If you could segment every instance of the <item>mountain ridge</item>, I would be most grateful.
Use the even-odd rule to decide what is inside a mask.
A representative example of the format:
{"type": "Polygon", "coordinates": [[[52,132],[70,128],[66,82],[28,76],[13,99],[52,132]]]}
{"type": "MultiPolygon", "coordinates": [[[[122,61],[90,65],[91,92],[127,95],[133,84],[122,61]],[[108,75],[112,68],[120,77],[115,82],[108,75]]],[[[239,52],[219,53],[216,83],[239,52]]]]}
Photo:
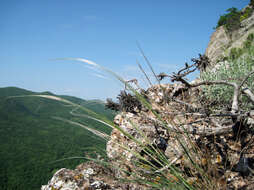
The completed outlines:
{"type": "MultiPolygon", "coordinates": [[[[68,98],[65,94],[59,96],[47,91],[39,93],[16,87],[5,87],[0,89],[0,162],[3,163],[0,168],[0,179],[1,189],[39,189],[42,183],[46,183],[48,179],[52,174],[55,169],[64,167],[73,168],[85,160],[68,160],[54,163],[55,161],[74,156],[83,157],[84,153],[89,154],[96,150],[105,149],[106,140],[95,134],[105,133],[110,135],[111,128],[90,118],[84,117],[78,117],[70,114],[74,107],[61,102],[46,98],[42,98],[34,95],[45,95],[68,98]],[[68,122],[55,119],[54,117],[65,118],[68,122]]],[[[68,96],[69,99],[73,100],[84,109],[80,109],[75,112],[104,120],[103,119],[110,120],[115,114],[111,111],[105,109],[103,104],[99,104],[96,109],[87,108],[84,106],[90,102],[73,96],[68,96]],[[95,112],[99,109],[100,113],[95,112]]]]}

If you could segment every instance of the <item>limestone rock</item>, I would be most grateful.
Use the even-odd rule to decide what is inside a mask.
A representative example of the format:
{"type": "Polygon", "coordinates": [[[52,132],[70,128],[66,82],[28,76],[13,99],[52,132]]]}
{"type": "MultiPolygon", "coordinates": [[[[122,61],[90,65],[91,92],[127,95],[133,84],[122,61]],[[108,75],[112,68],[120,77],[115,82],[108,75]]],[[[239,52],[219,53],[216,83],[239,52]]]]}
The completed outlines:
{"type": "Polygon", "coordinates": [[[232,48],[237,48],[242,47],[244,41],[245,41],[249,34],[254,32],[254,11],[251,16],[241,22],[241,26],[238,30],[234,31],[230,34],[226,32],[224,26],[221,26],[216,29],[212,34],[210,38],[210,40],[205,52],[205,55],[209,58],[210,62],[210,68],[213,68],[224,56],[228,56],[228,54],[232,48]]]}
{"type": "Polygon", "coordinates": [[[209,59],[210,60],[212,65],[223,55],[226,46],[227,47],[231,41],[230,38],[226,32],[224,26],[220,26],[220,27],[216,29],[216,30],[212,35],[210,38],[210,40],[207,48],[205,54],[209,59]]]}

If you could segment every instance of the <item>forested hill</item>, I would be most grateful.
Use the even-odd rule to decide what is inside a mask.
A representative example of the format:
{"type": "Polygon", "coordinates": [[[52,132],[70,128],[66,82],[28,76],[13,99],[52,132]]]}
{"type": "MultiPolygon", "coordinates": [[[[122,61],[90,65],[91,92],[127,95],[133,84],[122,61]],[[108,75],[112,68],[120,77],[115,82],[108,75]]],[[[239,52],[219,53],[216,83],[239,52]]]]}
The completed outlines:
{"type": "Polygon", "coordinates": [[[95,150],[105,150],[105,140],[89,130],[85,129],[85,127],[109,134],[111,133],[111,128],[87,117],[78,117],[78,115],[87,115],[102,120],[106,120],[110,121],[114,116],[113,112],[105,109],[103,102],[99,101],[82,100],[82,99],[70,96],[57,96],[71,101],[82,106],[84,108],[73,111],[74,107],[62,102],[36,96],[26,96],[29,95],[36,95],[40,94],[54,96],[56,96],[49,92],[37,93],[14,87],[8,87],[6,88],[0,88],[0,179],[1,189],[40,189],[41,184],[45,184],[55,171],[60,168],[72,168],[85,161],[81,159],[67,160],[59,162],[54,162],[57,160],[70,157],[79,156],[84,156],[85,153],[93,152],[95,150]],[[76,122],[83,124],[84,128],[59,120],[61,118],[76,122]]]}

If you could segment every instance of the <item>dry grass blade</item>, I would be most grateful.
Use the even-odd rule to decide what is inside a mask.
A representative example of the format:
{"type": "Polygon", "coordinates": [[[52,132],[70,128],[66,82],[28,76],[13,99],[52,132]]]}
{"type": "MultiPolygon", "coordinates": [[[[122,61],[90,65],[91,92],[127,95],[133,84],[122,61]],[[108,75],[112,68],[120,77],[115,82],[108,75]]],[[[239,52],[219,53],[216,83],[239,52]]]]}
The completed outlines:
{"type": "Polygon", "coordinates": [[[141,71],[145,76],[150,85],[151,87],[152,85],[152,84],[149,78],[142,67],[138,62],[137,60],[137,63],[139,67],[139,68],[141,71]]]}
{"type": "Polygon", "coordinates": [[[66,119],[59,117],[51,117],[54,119],[66,122],[70,124],[79,126],[91,132],[97,136],[105,140],[108,140],[110,138],[109,135],[106,134],[99,131],[86,126],[78,122],[76,122],[66,119]]]}
{"type": "Polygon", "coordinates": [[[153,74],[155,78],[159,85],[160,83],[160,81],[155,73],[154,69],[152,67],[150,62],[146,56],[145,55],[141,47],[137,41],[137,45],[141,53],[149,67],[153,74]]]}

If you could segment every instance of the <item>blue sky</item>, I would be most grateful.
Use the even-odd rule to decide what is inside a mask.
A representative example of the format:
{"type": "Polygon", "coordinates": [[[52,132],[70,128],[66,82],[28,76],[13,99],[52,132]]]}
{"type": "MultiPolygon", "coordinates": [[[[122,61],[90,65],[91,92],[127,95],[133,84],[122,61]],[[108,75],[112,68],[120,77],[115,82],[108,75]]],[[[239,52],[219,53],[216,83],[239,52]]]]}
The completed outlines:
{"type": "Polygon", "coordinates": [[[224,14],[226,9],[233,7],[240,9],[248,4],[250,0],[216,0],[212,1],[196,0],[125,0],[28,0],[0,0],[0,87],[15,86],[38,92],[49,91],[54,93],[72,95],[87,99],[105,99],[109,97],[115,97],[123,87],[121,83],[110,76],[85,64],[74,61],[56,61],[55,58],[84,58],[95,62],[117,73],[127,80],[137,78],[142,86],[147,87],[144,79],[136,64],[137,60],[142,65],[150,76],[149,70],[136,45],[137,40],[157,73],[161,72],[172,73],[193,57],[197,57],[199,53],[204,53],[212,33],[220,15],[224,14]]]}

